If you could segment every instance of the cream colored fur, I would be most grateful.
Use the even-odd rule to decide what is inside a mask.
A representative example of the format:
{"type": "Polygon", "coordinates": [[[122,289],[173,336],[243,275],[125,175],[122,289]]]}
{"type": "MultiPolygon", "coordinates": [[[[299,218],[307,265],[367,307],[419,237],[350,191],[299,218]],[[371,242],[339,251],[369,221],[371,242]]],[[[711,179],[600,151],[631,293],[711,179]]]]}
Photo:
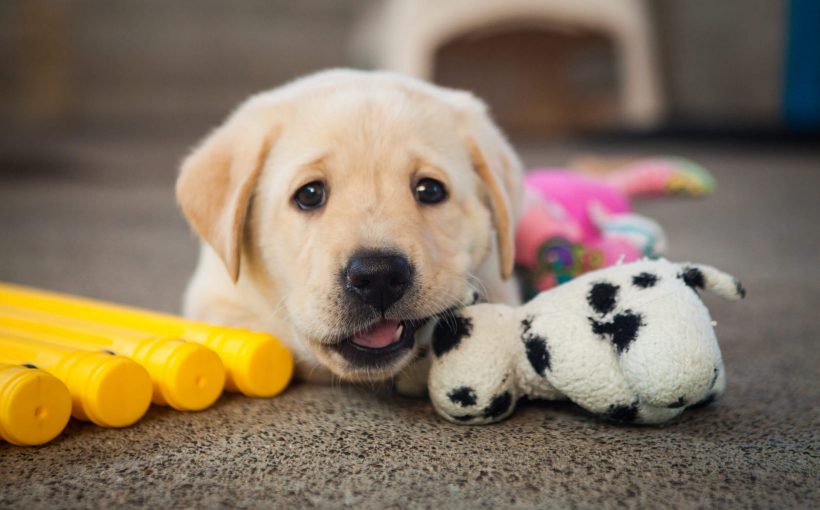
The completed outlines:
{"type": "Polygon", "coordinates": [[[400,250],[411,260],[418,279],[412,290],[386,313],[387,319],[406,320],[433,316],[459,304],[476,289],[489,301],[515,304],[518,298],[512,278],[514,231],[520,200],[522,167],[515,153],[490,119],[483,103],[468,93],[446,89],[392,73],[333,70],[313,75],[249,98],[184,161],[177,186],[177,198],[186,217],[203,241],[200,259],[184,299],[184,314],[195,319],[271,332],[281,338],[297,356],[297,374],[312,380],[329,380],[331,373],[350,380],[382,380],[393,376],[411,362],[427,338],[417,338],[416,348],[390,367],[366,373],[351,366],[327,345],[369,325],[351,323],[341,300],[340,272],[352,254],[362,248],[400,250]],[[321,210],[300,211],[291,200],[297,188],[317,179],[327,182],[328,202],[321,210]],[[433,206],[418,205],[413,194],[413,183],[424,176],[444,182],[450,194],[447,202],[433,206]]]}

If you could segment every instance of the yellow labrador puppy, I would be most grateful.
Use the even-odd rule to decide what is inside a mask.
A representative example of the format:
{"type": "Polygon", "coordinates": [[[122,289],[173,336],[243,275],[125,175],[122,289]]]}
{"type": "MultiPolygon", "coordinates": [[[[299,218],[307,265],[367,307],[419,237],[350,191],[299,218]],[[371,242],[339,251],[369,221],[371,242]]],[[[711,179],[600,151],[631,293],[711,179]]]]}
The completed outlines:
{"type": "Polygon", "coordinates": [[[203,242],[199,263],[185,296],[184,314],[195,319],[271,332],[285,341],[297,357],[297,374],[309,380],[328,380],[333,373],[345,380],[376,381],[393,377],[423,353],[430,334],[429,319],[478,296],[490,301],[516,303],[517,290],[512,280],[515,221],[521,188],[521,163],[489,116],[483,103],[468,93],[447,89],[386,72],[331,70],[312,75],[248,99],[184,160],[175,192],[183,213],[203,242]]]}

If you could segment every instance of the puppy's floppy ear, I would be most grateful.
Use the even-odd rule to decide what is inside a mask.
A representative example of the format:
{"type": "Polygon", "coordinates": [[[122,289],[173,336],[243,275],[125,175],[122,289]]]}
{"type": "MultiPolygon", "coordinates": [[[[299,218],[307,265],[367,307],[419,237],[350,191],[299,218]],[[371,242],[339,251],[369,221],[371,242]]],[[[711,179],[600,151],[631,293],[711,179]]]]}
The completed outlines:
{"type": "Polygon", "coordinates": [[[466,135],[469,153],[474,169],[486,188],[493,214],[500,260],[500,271],[503,279],[509,278],[513,272],[515,255],[515,230],[520,214],[519,208],[521,203],[523,182],[523,170],[519,159],[509,143],[496,125],[492,122],[484,104],[471,96],[461,98],[462,104],[466,104],[468,119],[466,125],[466,135]]]}
{"type": "Polygon", "coordinates": [[[253,117],[240,109],[222,126],[209,135],[183,162],[176,186],[176,197],[186,218],[200,237],[207,242],[222,260],[233,281],[238,279],[243,229],[250,199],[278,129],[258,118],[253,117]]]}

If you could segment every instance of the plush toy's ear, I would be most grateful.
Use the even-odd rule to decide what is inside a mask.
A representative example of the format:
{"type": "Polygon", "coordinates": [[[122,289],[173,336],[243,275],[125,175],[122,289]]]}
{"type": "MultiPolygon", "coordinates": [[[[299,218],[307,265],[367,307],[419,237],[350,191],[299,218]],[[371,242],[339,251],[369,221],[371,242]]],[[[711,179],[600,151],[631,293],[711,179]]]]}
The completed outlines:
{"type": "Polygon", "coordinates": [[[490,118],[483,103],[469,96],[466,102],[467,118],[465,132],[471,160],[476,173],[485,185],[492,210],[497,237],[500,260],[500,272],[503,279],[509,278],[513,272],[515,252],[515,229],[520,214],[519,210],[523,193],[522,177],[523,173],[522,166],[516,154],[507,140],[490,118]]]}
{"type": "Polygon", "coordinates": [[[176,198],[186,218],[200,237],[209,244],[222,260],[232,279],[236,282],[239,273],[241,238],[249,203],[258,178],[278,130],[270,121],[250,114],[241,108],[226,123],[211,134],[184,160],[176,186],[176,198]]]}

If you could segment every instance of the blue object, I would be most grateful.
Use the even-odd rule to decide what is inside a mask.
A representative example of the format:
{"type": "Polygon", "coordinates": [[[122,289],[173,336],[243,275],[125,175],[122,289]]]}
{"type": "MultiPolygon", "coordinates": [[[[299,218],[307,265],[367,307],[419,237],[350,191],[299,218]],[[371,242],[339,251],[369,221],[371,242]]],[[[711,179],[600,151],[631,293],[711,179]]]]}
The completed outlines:
{"type": "Polygon", "coordinates": [[[820,0],[791,0],[788,19],[786,70],[784,93],[783,114],[787,127],[799,131],[820,131],[820,0]]]}

